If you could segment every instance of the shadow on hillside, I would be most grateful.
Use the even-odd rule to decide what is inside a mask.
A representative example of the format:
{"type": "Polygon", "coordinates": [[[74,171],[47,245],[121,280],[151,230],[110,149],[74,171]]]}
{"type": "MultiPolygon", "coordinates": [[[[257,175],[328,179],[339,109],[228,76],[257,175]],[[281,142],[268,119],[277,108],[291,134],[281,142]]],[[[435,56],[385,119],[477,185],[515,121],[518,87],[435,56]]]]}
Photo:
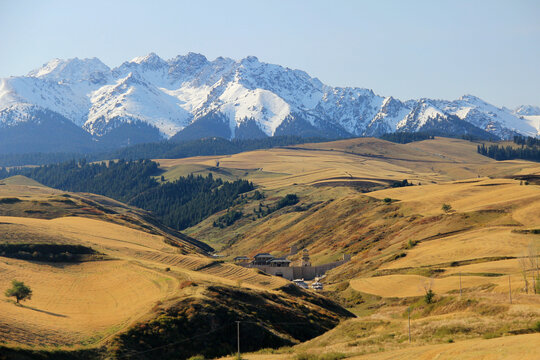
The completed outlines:
{"type": "Polygon", "coordinates": [[[67,318],[68,316],[66,315],[54,313],[52,312],[39,309],[29,306],[21,304],[18,304],[17,306],[34,311],[44,313],[48,315],[49,315],[57,317],[67,318]]]}

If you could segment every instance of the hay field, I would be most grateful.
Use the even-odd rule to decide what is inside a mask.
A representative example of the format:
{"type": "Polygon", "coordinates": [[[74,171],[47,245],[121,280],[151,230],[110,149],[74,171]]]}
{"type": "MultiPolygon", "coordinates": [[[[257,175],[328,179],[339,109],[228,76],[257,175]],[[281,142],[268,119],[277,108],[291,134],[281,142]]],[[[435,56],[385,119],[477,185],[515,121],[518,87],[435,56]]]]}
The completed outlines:
{"type": "Polygon", "coordinates": [[[0,216],[0,222],[4,224],[9,224],[13,226],[18,226],[19,230],[11,230],[21,235],[21,242],[24,241],[25,229],[31,229],[33,233],[37,233],[52,238],[59,235],[64,239],[69,239],[78,244],[87,245],[99,251],[120,251],[124,249],[141,250],[156,250],[170,252],[174,252],[175,248],[163,242],[162,236],[152,234],[118,225],[110,222],[78,217],[67,217],[48,220],[31,218],[0,216]]]}
{"type": "Polygon", "coordinates": [[[430,359],[449,360],[457,359],[470,360],[476,359],[491,360],[533,360],[538,358],[537,347],[533,345],[540,342],[540,334],[529,334],[523,335],[484,340],[484,339],[467,340],[453,344],[442,344],[411,347],[399,350],[354,357],[350,359],[359,360],[386,360],[395,359],[426,360],[430,359]]]}
{"type": "MultiPolygon", "coordinates": [[[[451,276],[440,278],[433,278],[417,275],[388,275],[384,276],[367,278],[358,278],[350,281],[352,288],[358,291],[384,297],[413,297],[424,296],[426,289],[423,287],[430,288],[437,294],[444,294],[452,291],[454,292],[459,290],[460,282],[459,276],[451,276]]],[[[481,276],[461,276],[461,283],[462,289],[468,291],[468,290],[491,284],[495,285],[494,291],[504,293],[508,293],[508,277],[504,276],[493,277],[481,276]]],[[[522,284],[522,280],[518,273],[510,278],[514,289],[517,291],[522,284]]]]}
{"type": "Polygon", "coordinates": [[[460,212],[467,212],[483,210],[497,210],[511,212],[522,225],[529,226],[539,225],[540,221],[540,212],[535,210],[539,209],[540,197],[540,192],[537,186],[528,186],[520,185],[520,181],[505,179],[495,179],[481,178],[445,183],[402,188],[387,189],[370,193],[370,196],[381,199],[388,197],[399,200],[403,208],[412,213],[418,213],[424,215],[437,215],[442,213],[441,206],[445,203],[450,204],[453,210],[460,212]]]}
{"type": "Polygon", "coordinates": [[[33,299],[24,302],[22,306],[16,306],[11,302],[4,299],[0,302],[0,336],[5,342],[22,345],[55,346],[94,344],[113,334],[137,320],[150,311],[157,301],[171,295],[177,286],[176,279],[122,260],[108,261],[96,261],[78,264],[38,264],[20,260],[0,258],[0,289],[8,288],[13,278],[23,281],[33,289],[33,299]]]}
{"type": "Polygon", "coordinates": [[[382,266],[381,269],[392,269],[442,264],[451,262],[491,257],[516,256],[521,256],[531,241],[534,241],[534,237],[512,232],[511,229],[500,227],[490,227],[467,231],[454,236],[450,236],[440,239],[421,242],[416,246],[408,251],[406,256],[390,263],[382,266]]]}
{"type": "MultiPolygon", "coordinates": [[[[446,216],[455,226],[453,230],[447,233],[441,230],[437,236],[419,232],[412,240],[420,240],[414,247],[405,250],[403,256],[380,265],[379,270],[405,271],[410,272],[414,269],[429,268],[443,270],[442,278],[434,279],[434,290],[443,293],[457,289],[457,276],[447,276],[461,273],[480,276],[462,276],[463,286],[471,287],[491,284],[495,285],[492,291],[499,292],[507,291],[507,277],[493,277],[489,274],[503,274],[512,275],[512,283],[516,289],[523,286],[520,273],[521,269],[517,258],[525,255],[528,245],[540,246],[540,236],[519,231],[540,228],[540,189],[532,185],[520,185],[519,181],[504,179],[489,179],[483,178],[422,186],[390,189],[373,192],[369,195],[382,200],[388,197],[398,201],[400,210],[409,215],[425,217],[431,233],[435,233],[437,224],[446,216]],[[440,208],[443,203],[451,204],[452,210],[448,215],[440,208]],[[475,226],[470,225],[474,221],[479,223],[475,226]]],[[[389,296],[402,297],[422,295],[423,291],[418,284],[426,280],[416,275],[395,275],[352,279],[351,284],[356,290],[385,297],[389,296]]]]}
{"type": "MultiPolygon", "coordinates": [[[[396,359],[413,360],[429,360],[433,359],[448,360],[462,359],[467,360],[474,360],[478,359],[487,360],[536,360],[538,357],[536,346],[532,345],[540,342],[540,335],[536,334],[528,334],[522,335],[489,339],[481,339],[467,340],[451,344],[439,344],[418,346],[414,345],[406,346],[402,349],[397,350],[373,352],[369,354],[347,357],[347,359],[356,360],[392,360],[396,359]]],[[[296,355],[284,352],[277,354],[242,354],[242,357],[247,360],[282,360],[295,359],[296,355]]],[[[332,354],[332,351],[321,348],[314,347],[311,353],[326,354],[332,354]]],[[[235,357],[225,357],[221,360],[231,360],[235,357]]]]}
{"type": "Polygon", "coordinates": [[[221,176],[216,170],[216,160],[225,180],[234,177],[243,177],[269,189],[274,189],[299,184],[312,185],[317,183],[334,181],[347,182],[363,180],[378,183],[382,180],[398,181],[405,179],[418,183],[430,183],[489,176],[509,176],[520,172],[531,173],[540,173],[540,166],[530,162],[518,160],[499,162],[476,153],[477,143],[456,139],[439,138],[406,144],[397,144],[375,138],[361,138],[323,143],[297,145],[285,148],[252,151],[238,154],[221,156],[207,156],[178,159],[156,159],[165,171],[164,176],[168,180],[191,173],[195,174],[212,172],[214,176],[221,176]]]}

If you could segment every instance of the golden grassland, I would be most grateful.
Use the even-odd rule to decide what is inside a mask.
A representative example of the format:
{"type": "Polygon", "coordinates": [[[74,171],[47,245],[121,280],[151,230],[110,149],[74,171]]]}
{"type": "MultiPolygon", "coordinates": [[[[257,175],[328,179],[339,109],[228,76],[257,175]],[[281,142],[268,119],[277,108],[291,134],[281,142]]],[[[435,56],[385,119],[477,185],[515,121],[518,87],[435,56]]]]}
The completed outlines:
{"type": "Polygon", "coordinates": [[[366,181],[384,185],[384,181],[407,179],[416,183],[428,183],[489,176],[503,177],[523,172],[530,174],[540,174],[540,165],[526,161],[509,161],[499,162],[476,153],[476,143],[455,139],[439,138],[406,144],[397,144],[378,139],[368,138],[361,138],[324,143],[297,145],[293,147],[254,151],[224,156],[209,156],[180,159],[157,159],[165,171],[164,177],[169,180],[192,173],[204,174],[211,172],[217,176],[223,176],[227,179],[238,177],[246,178],[268,189],[282,188],[298,184],[311,185],[323,182],[343,182],[366,181]],[[215,166],[219,160],[219,169],[215,166]]]}
{"type": "MultiPolygon", "coordinates": [[[[266,150],[221,157],[219,163],[222,170],[245,169],[247,175],[268,196],[261,201],[250,201],[235,207],[247,215],[225,230],[211,226],[218,214],[187,230],[189,235],[208,241],[225,256],[252,255],[258,252],[270,252],[277,256],[286,255],[290,245],[308,248],[315,263],[334,261],[345,251],[354,255],[352,261],[331,271],[325,281],[329,295],[339,297],[360,318],[347,321],[327,334],[336,333],[335,338],[327,339],[325,335],[277,354],[266,353],[248,354],[246,358],[263,359],[293,358],[303,352],[316,354],[336,352],[352,356],[369,353],[368,358],[451,358],[468,346],[472,349],[465,357],[505,358],[512,350],[524,358],[534,358],[535,354],[528,351],[526,342],[540,337],[536,334],[502,337],[528,331],[540,318],[540,296],[532,294],[532,270],[528,269],[528,289],[526,294],[520,261],[530,245],[540,247],[540,236],[530,231],[540,229],[540,187],[514,179],[516,175],[539,175],[540,165],[525,161],[496,161],[476,154],[476,143],[453,139],[436,139],[402,145],[371,139],[358,139],[319,144],[300,145],[292,148],[266,150]],[[272,204],[287,193],[297,193],[301,210],[285,209],[260,218],[252,213],[260,204],[272,204]],[[408,345],[406,339],[406,322],[402,315],[409,306],[413,307],[415,344],[408,345]],[[437,310],[425,310],[422,298],[429,287],[437,294],[437,310]],[[388,183],[406,178],[416,186],[388,188],[388,183]],[[257,168],[273,175],[255,177],[252,170],[257,168]],[[494,353],[489,343],[509,347],[494,353]],[[451,204],[451,211],[443,211],[442,204],[451,204]],[[378,324],[375,329],[365,326],[365,322],[378,324]],[[513,303],[509,305],[509,286],[512,292],[513,303]],[[459,298],[460,274],[463,298],[459,298]],[[439,344],[451,340],[461,344],[439,344]],[[488,341],[483,337],[498,337],[488,341]]],[[[215,168],[215,157],[173,160],[165,164],[165,169],[179,169],[191,163],[215,168]]]]}
{"type": "MultiPolygon", "coordinates": [[[[540,175],[540,165],[525,161],[496,161],[475,153],[477,144],[462,140],[440,138],[402,145],[375,139],[357,139],[249,152],[232,155],[159,160],[166,182],[191,174],[209,174],[228,180],[247,177],[265,194],[265,199],[246,199],[232,208],[244,214],[242,218],[224,230],[212,224],[225,210],[184,231],[187,235],[210,244],[229,260],[234,256],[270,252],[277,256],[287,255],[290,245],[308,249],[315,264],[338,260],[343,253],[352,254],[352,261],[330,271],[325,279],[325,294],[337,300],[359,316],[312,340],[289,348],[245,355],[247,359],[293,359],[301,353],[338,353],[351,358],[428,358],[483,358],[488,359],[535,358],[527,345],[540,337],[530,333],[540,317],[540,295],[532,294],[531,271],[527,272],[530,284],[525,294],[520,261],[529,245],[540,246],[540,235],[530,231],[540,229],[540,186],[523,184],[515,175],[540,175]],[[261,206],[271,206],[288,193],[296,193],[301,202],[260,217],[255,212],[261,206]],[[411,309],[413,343],[408,345],[406,309],[411,309]],[[422,301],[427,287],[436,292],[435,304],[427,305],[422,301]],[[415,186],[389,188],[393,182],[406,179],[415,186]],[[451,211],[442,210],[443,203],[451,205],[451,211]],[[509,304],[509,277],[513,303],[509,304]]],[[[0,320],[0,332],[11,343],[48,346],[96,344],[150,313],[156,303],[199,294],[191,287],[182,288],[183,281],[273,290],[289,282],[207,257],[188,243],[158,228],[145,229],[144,212],[91,194],[68,194],[75,205],[52,201],[66,194],[19,179],[0,186],[0,198],[17,196],[25,203],[0,206],[0,229],[12,243],[28,237],[38,242],[78,243],[106,254],[109,260],[55,266],[32,263],[0,257],[0,289],[5,288],[15,276],[35,287],[35,298],[18,307],[6,301],[0,302],[0,309],[9,321],[0,320]],[[115,210],[114,215],[82,202],[86,198],[115,210]],[[46,214],[24,213],[24,209],[43,211],[43,203],[48,203],[46,214]],[[105,307],[103,318],[95,319],[90,315],[105,307]],[[107,295],[94,304],[96,291],[107,295]]]]}
{"type": "MultiPolygon", "coordinates": [[[[528,334],[508,337],[490,339],[474,340],[465,340],[457,343],[416,346],[415,345],[407,346],[401,349],[347,357],[347,359],[356,360],[391,360],[395,359],[428,360],[432,359],[449,360],[459,359],[472,360],[480,359],[487,360],[534,360],[538,358],[537,350],[535,345],[539,340],[539,335],[535,334],[528,334]]],[[[245,360],[284,360],[295,359],[298,355],[283,353],[278,354],[248,354],[242,355],[245,360]]],[[[336,354],[343,355],[343,353],[329,352],[318,353],[322,356],[334,354],[334,358],[339,359],[336,354]]],[[[226,357],[225,359],[234,359],[234,357],[226,357]]]]}
{"type": "Polygon", "coordinates": [[[0,289],[7,289],[13,279],[26,282],[33,290],[33,298],[18,305],[6,298],[0,300],[0,344],[46,348],[96,346],[136,322],[148,317],[156,305],[168,299],[191,295],[191,290],[182,288],[182,282],[205,284],[224,284],[249,288],[269,290],[288,284],[285,280],[261,274],[256,271],[217,261],[196,251],[190,251],[194,246],[151,227],[139,218],[128,218],[129,213],[109,215],[102,212],[82,201],[99,199],[110,204],[117,204],[112,200],[89,195],[67,193],[40,186],[27,179],[20,178],[7,180],[0,188],[0,199],[17,197],[21,202],[0,205],[1,213],[12,212],[16,207],[45,208],[41,213],[23,213],[19,216],[0,216],[0,231],[4,242],[16,244],[67,244],[87,246],[104,255],[103,260],[71,263],[52,263],[32,262],[0,256],[0,289]],[[63,216],[64,212],[80,210],[78,205],[84,205],[87,209],[78,216],[63,216]],[[54,202],[55,198],[69,202],[54,202]]]}

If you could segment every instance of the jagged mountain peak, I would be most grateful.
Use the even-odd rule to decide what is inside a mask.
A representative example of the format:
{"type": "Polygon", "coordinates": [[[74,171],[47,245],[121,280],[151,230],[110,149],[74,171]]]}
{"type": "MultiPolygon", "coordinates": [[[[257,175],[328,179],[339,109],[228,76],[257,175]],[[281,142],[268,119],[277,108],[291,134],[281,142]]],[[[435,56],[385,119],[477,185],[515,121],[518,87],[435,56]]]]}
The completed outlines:
{"type": "Polygon", "coordinates": [[[460,100],[470,102],[484,102],[484,101],[476,96],[470,94],[466,94],[462,96],[457,100],[460,100]]]}
{"type": "Polygon", "coordinates": [[[518,115],[529,116],[540,116],[540,106],[526,105],[522,105],[517,107],[513,110],[514,113],[518,115]]]}
{"type": "Polygon", "coordinates": [[[144,56],[139,56],[134,58],[129,62],[138,64],[161,65],[166,65],[167,63],[160,57],[156,54],[156,53],[152,52],[144,56]]]}
{"type": "Polygon", "coordinates": [[[89,80],[94,73],[107,73],[111,69],[97,58],[90,58],[80,59],[76,57],[74,58],[65,60],[61,59],[54,59],[45,64],[41,67],[29,72],[27,76],[30,77],[42,78],[62,82],[76,82],[84,80],[89,80]]]}
{"type": "MultiPolygon", "coordinates": [[[[426,98],[402,101],[391,96],[379,96],[370,89],[355,87],[335,87],[324,84],[304,71],[264,62],[252,55],[238,60],[222,57],[209,61],[204,55],[191,52],[165,61],[153,52],[125,62],[112,70],[98,59],[55,59],[25,76],[8,78],[0,80],[0,121],[4,121],[1,110],[17,104],[28,104],[52,111],[70,120],[99,140],[114,131],[116,140],[130,123],[128,138],[121,141],[129,143],[135,131],[148,131],[147,124],[167,138],[189,127],[189,136],[215,134],[232,137],[287,135],[322,136],[370,136],[398,130],[417,131],[424,129],[451,130],[453,134],[463,132],[479,134],[488,131],[495,137],[509,137],[516,133],[536,136],[539,132],[538,122],[511,110],[496,107],[471,94],[452,101],[426,98]]],[[[17,118],[23,119],[24,107],[19,111],[10,111],[9,126],[17,126],[17,118]]],[[[529,113],[537,111],[523,108],[518,112],[529,113]]]]}
{"type": "Polygon", "coordinates": [[[258,58],[256,56],[252,56],[250,55],[240,60],[240,64],[245,65],[255,65],[260,63],[258,58]]]}

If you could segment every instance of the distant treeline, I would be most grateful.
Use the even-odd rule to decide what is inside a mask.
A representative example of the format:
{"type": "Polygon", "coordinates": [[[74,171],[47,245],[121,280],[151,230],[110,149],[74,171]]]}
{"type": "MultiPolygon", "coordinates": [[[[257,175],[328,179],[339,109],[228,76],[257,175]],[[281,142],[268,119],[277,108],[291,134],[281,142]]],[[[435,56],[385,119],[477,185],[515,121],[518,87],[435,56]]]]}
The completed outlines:
{"type": "Polygon", "coordinates": [[[493,144],[486,147],[485,144],[479,145],[477,147],[477,152],[485,156],[487,156],[496,160],[502,160],[521,159],[540,162],[540,139],[532,137],[515,136],[513,139],[515,144],[521,145],[520,147],[506,146],[493,144]]]}
{"type": "Polygon", "coordinates": [[[123,202],[134,205],[152,212],[165,224],[176,229],[181,230],[194,225],[214,213],[226,209],[234,204],[239,194],[254,190],[253,184],[245,180],[239,180],[232,182],[225,182],[220,179],[214,179],[211,174],[206,177],[192,175],[180,178],[174,182],[162,184],[155,180],[154,176],[159,175],[158,164],[150,160],[128,161],[124,160],[96,163],[89,163],[85,160],[80,160],[32,168],[13,168],[9,170],[0,167],[0,179],[15,175],[23,175],[33,179],[47,186],[68,191],[81,192],[89,192],[104,195],[123,202]]]}
{"type": "Polygon", "coordinates": [[[513,140],[516,144],[521,145],[530,146],[528,147],[540,146],[540,139],[534,137],[514,136],[513,140]]]}
{"type": "Polygon", "coordinates": [[[430,139],[434,139],[434,135],[428,133],[422,132],[396,132],[394,133],[387,133],[383,134],[380,138],[384,140],[391,141],[391,142],[404,144],[412,142],[425,140],[430,139]]]}
{"type": "Polygon", "coordinates": [[[475,141],[489,139],[486,137],[481,137],[476,135],[470,134],[465,134],[453,136],[439,131],[431,131],[429,132],[404,132],[386,133],[380,136],[381,139],[393,142],[398,143],[404,144],[417,141],[421,141],[430,139],[434,139],[436,136],[439,137],[462,139],[470,141],[475,141]]]}
{"type": "Polygon", "coordinates": [[[279,136],[256,139],[237,139],[229,140],[215,137],[183,142],[165,141],[160,142],[139,144],[122,148],[117,150],[99,153],[34,153],[0,154],[0,166],[43,165],[82,159],[89,161],[96,161],[112,159],[122,159],[129,160],[165,158],[182,158],[194,156],[217,155],[228,155],[247,151],[314,142],[332,141],[326,138],[305,138],[298,136],[279,136]]]}

